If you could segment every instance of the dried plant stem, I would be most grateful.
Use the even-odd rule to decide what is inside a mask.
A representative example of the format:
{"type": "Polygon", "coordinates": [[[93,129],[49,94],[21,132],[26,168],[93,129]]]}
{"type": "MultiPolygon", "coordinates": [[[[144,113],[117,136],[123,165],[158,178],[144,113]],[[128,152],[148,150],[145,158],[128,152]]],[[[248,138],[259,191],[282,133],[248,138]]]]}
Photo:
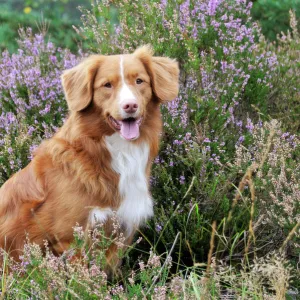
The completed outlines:
{"type": "Polygon", "coordinates": [[[156,275],[152,283],[145,296],[147,296],[150,292],[161,274],[168,261],[168,259],[171,255],[173,251],[178,239],[181,234],[181,232],[178,232],[176,236],[172,246],[169,253],[167,254],[166,259],[157,276],[156,275]]]}
{"type": "Polygon", "coordinates": [[[207,299],[206,296],[208,291],[208,287],[207,284],[211,274],[210,269],[212,257],[213,252],[214,248],[214,244],[216,229],[216,221],[213,221],[212,226],[212,230],[210,242],[210,247],[208,255],[207,264],[205,275],[202,282],[203,282],[204,286],[204,292],[201,297],[201,300],[203,300],[207,299]]]}
{"type": "Polygon", "coordinates": [[[210,276],[210,268],[212,256],[214,248],[214,242],[216,230],[216,221],[213,221],[212,228],[212,230],[210,242],[210,247],[208,255],[207,265],[206,270],[206,278],[208,279],[210,276]]]}
{"type": "MultiPolygon", "coordinates": [[[[232,205],[232,207],[228,215],[228,221],[230,221],[232,217],[233,210],[236,205],[241,197],[243,192],[245,188],[245,186],[249,185],[249,182],[252,181],[252,177],[253,173],[262,168],[267,158],[271,148],[272,142],[275,132],[274,128],[271,128],[270,133],[267,140],[267,144],[259,165],[257,163],[253,163],[247,168],[246,172],[243,177],[239,184],[238,189],[235,195],[232,205]]],[[[254,190],[254,186],[253,184],[253,188],[254,190]]]]}
{"type": "Polygon", "coordinates": [[[184,200],[187,196],[191,190],[193,186],[196,179],[196,176],[193,176],[191,183],[189,187],[179,204],[177,205],[172,214],[169,218],[166,224],[162,230],[158,239],[155,245],[155,247],[157,246],[160,240],[163,235],[164,232],[168,226],[175,214],[179,208],[182,204],[184,200]]]}
{"type": "Polygon", "coordinates": [[[257,170],[258,166],[256,163],[253,163],[252,165],[247,168],[246,172],[243,177],[239,184],[239,185],[234,198],[231,209],[229,212],[227,219],[229,221],[231,220],[234,207],[235,207],[241,197],[242,193],[247,185],[249,185],[249,181],[252,180],[252,174],[257,170]]]}
{"type": "Polygon", "coordinates": [[[254,245],[256,240],[255,237],[255,235],[253,227],[254,207],[255,207],[255,188],[253,183],[252,178],[249,178],[248,182],[250,190],[251,196],[251,209],[250,213],[249,230],[249,234],[247,244],[245,251],[245,256],[249,255],[248,254],[249,249],[252,237],[254,245]]]}
{"type": "MultiPolygon", "coordinates": [[[[255,206],[255,187],[253,181],[253,175],[257,170],[262,168],[267,158],[271,148],[272,142],[275,132],[274,128],[271,128],[270,133],[268,137],[266,146],[263,152],[263,154],[259,164],[253,163],[248,167],[242,179],[239,184],[233,201],[231,209],[228,214],[227,220],[230,221],[232,218],[233,211],[239,200],[242,196],[242,192],[243,192],[246,186],[249,186],[251,197],[251,208],[250,213],[249,230],[249,234],[245,251],[245,257],[248,257],[249,249],[251,244],[251,240],[253,240],[254,245],[256,240],[253,227],[253,223],[255,206]]],[[[254,253],[255,255],[255,250],[254,253]]]]}
{"type": "Polygon", "coordinates": [[[22,285],[19,289],[19,291],[17,295],[16,296],[17,300],[18,299],[20,298],[18,297],[21,291],[23,291],[23,289],[28,280],[30,279],[32,274],[39,268],[37,267],[33,268],[33,269],[24,281],[22,285]]]}
{"type": "Polygon", "coordinates": [[[272,144],[272,142],[275,132],[274,128],[271,128],[270,133],[268,137],[267,144],[263,155],[259,165],[259,168],[260,170],[263,166],[265,162],[270,151],[270,150],[272,144]]]}
{"type": "Polygon", "coordinates": [[[1,287],[2,289],[0,299],[1,300],[5,299],[6,291],[7,278],[8,270],[7,262],[8,260],[8,254],[3,252],[3,258],[2,262],[3,266],[2,267],[2,278],[1,287]]]}
{"type": "Polygon", "coordinates": [[[280,250],[283,250],[286,246],[288,242],[289,242],[300,226],[300,222],[298,222],[292,229],[289,233],[287,237],[284,242],[280,248],[280,250]]]}

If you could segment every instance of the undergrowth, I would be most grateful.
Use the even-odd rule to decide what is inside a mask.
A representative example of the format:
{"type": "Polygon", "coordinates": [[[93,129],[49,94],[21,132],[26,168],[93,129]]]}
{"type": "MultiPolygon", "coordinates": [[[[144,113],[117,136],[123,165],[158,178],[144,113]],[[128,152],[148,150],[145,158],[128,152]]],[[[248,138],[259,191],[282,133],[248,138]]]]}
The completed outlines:
{"type": "MultiPolygon", "coordinates": [[[[84,247],[84,235],[77,227],[74,247],[60,257],[56,257],[45,247],[44,252],[28,242],[20,264],[13,262],[4,254],[1,285],[2,299],[30,298],[41,299],[99,299],[216,299],[230,297],[237,299],[283,299],[299,295],[299,206],[300,200],[299,167],[300,39],[295,13],[290,12],[290,32],[278,36],[276,43],[269,43],[261,33],[260,27],[250,18],[251,2],[242,0],[218,1],[106,1],[94,3],[91,9],[82,9],[82,26],[76,29],[90,46],[90,52],[105,54],[129,53],[142,44],[151,44],[156,54],[176,58],[180,64],[180,94],[177,99],[162,108],[164,127],[160,153],[154,162],[151,180],[151,189],[155,205],[155,216],[136,234],[136,242],[122,254],[123,263],[115,277],[109,280],[103,272],[103,235],[95,233],[95,250],[84,247]],[[80,260],[73,257],[77,252],[82,253],[80,260]],[[118,22],[110,21],[117,16],[118,22]]],[[[18,170],[26,165],[31,158],[31,152],[42,139],[51,137],[67,115],[67,109],[59,79],[62,70],[74,66],[86,53],[71,54],[68,50],[58,49],[42,35],[33,35],[30,30],[22,30],[18,53],[3,52],[1,57],[0,96],[1,101],[0,136],[1,183],[18,170]]]]}

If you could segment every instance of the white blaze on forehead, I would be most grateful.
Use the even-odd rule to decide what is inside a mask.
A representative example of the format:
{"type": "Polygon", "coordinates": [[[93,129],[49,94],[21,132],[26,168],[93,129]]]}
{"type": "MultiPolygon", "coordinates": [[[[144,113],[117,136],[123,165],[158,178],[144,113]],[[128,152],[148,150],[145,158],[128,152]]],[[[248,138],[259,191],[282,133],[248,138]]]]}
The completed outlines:
{"type": "Polygon", "coordinates": [[[120,73],[122,81],[122,85],[119,96],[119,101],[120,105],[125,104],[129,99],[131,103],[133,102],[136,102],[136,99],[134,95],[128,86],[125,81],[124,70],[124,59],[122,55],[120,57],[120,73]]]}
{"type": "Polygon", "coordinates": [[[124,70],[124,64],[123,57],[121,54],[120,59],[120,72],[123,85],[124,83],[125,85],[124,70]]]}

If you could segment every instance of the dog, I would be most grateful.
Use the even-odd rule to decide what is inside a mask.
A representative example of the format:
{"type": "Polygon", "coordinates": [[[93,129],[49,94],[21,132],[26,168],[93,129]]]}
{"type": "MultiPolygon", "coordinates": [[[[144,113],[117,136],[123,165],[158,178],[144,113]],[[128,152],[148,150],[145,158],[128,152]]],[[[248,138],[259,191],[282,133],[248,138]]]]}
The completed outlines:
{"type": "MultiPolygon", "coordinates": [[[[117,216],[126,239],[125,244],[130,245],[134,234],[141,224],[153,215],[153,203],[149,190],[149,183],[152,160],[158,155],[159,139],[162,129],[160,105],[177,97],[179,86],[179,67],[175,60],[165,57],[154,57],[150,46],[142,46],[131,54],[105,56],[101,55],[91,55],[73,68],[63,72],[61,79],[69,110],[69,117],[57,133],[50,139],[42,142],[35,152],[33,159],[26,167],[11,177],[0,189],[0,247],[6,250],[17,261],[27,239],[43,247],[45,239],[53,252],[60,256],[73,242],[73,228],[77,223],[86,228],[94,228],[99,223],[109,223],[113,214],[117,216]]],[[[116,247],[112,247],[106,254],[108,264],[116,264],[116,247]]]]}

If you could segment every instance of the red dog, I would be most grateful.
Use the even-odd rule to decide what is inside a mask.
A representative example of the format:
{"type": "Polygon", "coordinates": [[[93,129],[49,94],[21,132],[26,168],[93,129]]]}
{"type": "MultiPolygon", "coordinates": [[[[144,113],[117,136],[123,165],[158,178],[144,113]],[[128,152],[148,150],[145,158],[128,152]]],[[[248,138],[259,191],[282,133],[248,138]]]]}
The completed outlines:
{"type": "MultiPolygon", "coordinates": [[[[9,252],[17,260],[22,251],[27,233],[31,241],[43,247],[45,239],[58,255],[68,248],[73,239],[73,228],[77,222],[85,228],[96,224],[109,222],[113,212],[117,215],[129,245],[137,227],[153,214],[153,204],[148,187],[151,164],[158,152],[160,134],[162,126],[159,104],[175,98],[178,92],[179,69],[176,61],[162,57],[153,57],[151,49],[147,47],[141,47],[132,54],[108,56],[96,55],[91,56],[72,69],[65,71],[62,76],[62,82],[70,112],[69,118],[57,134],[49,140],[43,142],[37,150],[31,163],[7,181],[0,189],[0,246],[9,252]]],[[[112,260],[116,250],[112,248],[107,255],[108,261],[112,260]]]]}

